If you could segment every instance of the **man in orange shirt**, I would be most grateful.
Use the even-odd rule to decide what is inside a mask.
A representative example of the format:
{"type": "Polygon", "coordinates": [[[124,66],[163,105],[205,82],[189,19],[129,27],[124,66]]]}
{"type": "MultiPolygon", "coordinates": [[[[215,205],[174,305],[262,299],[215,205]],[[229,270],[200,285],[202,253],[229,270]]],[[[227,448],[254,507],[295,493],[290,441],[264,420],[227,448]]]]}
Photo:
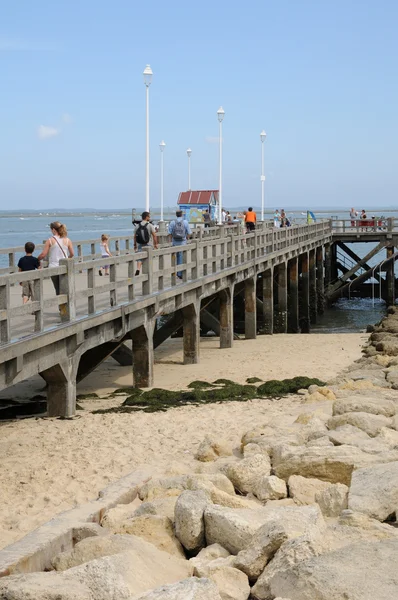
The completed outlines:
{"type": "Polygon", "coordinates": [[[255,230],[256,220],[257,220],[256,213],[253,211],[252,207],[249,207],[247,212],[245,216],[245,221],[246,227],[248,232],[255,230]]]}

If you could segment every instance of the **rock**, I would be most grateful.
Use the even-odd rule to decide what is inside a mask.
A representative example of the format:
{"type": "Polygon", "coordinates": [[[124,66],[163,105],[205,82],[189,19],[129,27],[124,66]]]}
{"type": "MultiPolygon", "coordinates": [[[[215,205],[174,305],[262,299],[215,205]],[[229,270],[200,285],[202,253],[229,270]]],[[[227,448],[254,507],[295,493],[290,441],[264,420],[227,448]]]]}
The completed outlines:
{"type": "Polygon", "coordinates": [[[120,522],[133,517],[134,513],[141,504],[140,500],[137,497],[132,503],[126,504],[119,504],[114,507],[107,510],[101,520],[101,524],[102,528],[111,529],[120,522]]]}
{"type": "Polygon", "coordinates": [[[351,475],[354,468],[359,468],[382,462],[389,462],[398,460],[397,451],[390,451],[382,454],[370,455],[353,446],[317,447],[294,447],[282,445],[274,449],[273,460],[273,468],[275,475],[286,480],[293,474],[299,474],[308,478],[312,477],[333,483],[343,483],[350,486],[351,475]]]}
{"type": "Polygon", "coordinates": [[[348,412],[343,414],[334,416],[329,419],[327,423],[328,428],[332,430],[347,424],[352,425],[366,432],[369,436],[374,437],[378,434],[383,427],[388,427],[392,425],[391,419],[382,415],[371,414],[364,412],[348,412]]]}
{"type": "MultiPolygon", "coordinates": [[[[378,540],[398,540],[398,535],[391,527],[370,519],[363,514],[359,520],[352,512],[353,518],[346,521],[351,521],[350,526],[342,524],[343,516],[339,519],[338,524],[332,525],[324,529],[312,529],[302,536],[285,542],[276,553],[272,561],[268,563],[263,572],[252,589],[252,595],[260,600],[267,600],[275,595],[288,593],[296,600],[297,596],[289,591],[274,588],[275,581],[279,581],[290,571],[300,564],[304,564],[313,558],[325,553],[333,553],[344,547],[350,548],[354,544],[365,544],[372,543],[378,540]],[[360,522],[364,523],[373,521],[380,528],[376,531],[374,526],[370,524],[367,529],[361,527],[360,522]]],[[[320,598],[324,600],[329,600],[329,596],[320,596],[308,595],[308,600],[314,600],[320,598]]],[[[342,594],[338,600],[351,600],[350,596],[342,594]]],[[[362,598],[362,596],[353,596],[352,600],[362,598]]],[[[336,569],[336,576],[340,571],[336,569]]],[[[344,514],[351,511],[344,511],[344,514]]],[[[330,585],[331,590],[334,585],[330,585]]]]}
{"type": "Polygon", "coordinates": [[[278,511],[272,519],[258,530],[254,535],[247,548],[239,552],[235,559],[234,566],[242,571],[248,576],[251,581],[255,581],[263,571],[266,565],[283,543],[290,539],[293,539],[313,530],[321,531],[326,526],[319,508],[316,504],[312,506],[287,508],[278,511]]]}
{"type": "Polygon", "coordinates": [[[181,544],[174,534],[172,523],[168,518],[155,515],[143,515],[120,523],[117,527],[113,528],[113,533],[122,533],[135,535],[143,538],[161,550],[170,554],[182,558],[186,558],[181,544]]]}
{"type": "MultiPolygon", "coordinates": [[[[273,597],[283,594],[290,596],[297,600],[390,600],[395,597],[398,587],[398,574],[396,568],[396,559],[398,551],[398,540],[386,540],[373,543],[359,543],[350,545],[335,551],[312,557],[295,564],[282,572],[276,573],[269,583],[269,588],[273,597]]],[[[259,594],[254,587],[253,594],[260,599],[270,597],[259,594]]]]}
{"type": "Polygon", "coordinates": [[[252,492],[257,479],[262,476],[270,475],[271,465],[269,457],[264,454],[257,454],[243,459],[237,463],[229,466],[227,472],[227,476],[238,491],[242,493],[247,493],[252,492]]]}
{"type": "Polygon", "coordinates": [[[389,448],[394,449],[398,449],[398,431],[388,428],[383,427],[376,438],[376,440],[386,444],[389,448]]]}
{"type": "Polygon", "coordinates": [[[353,473],[351,485],[348,498],[348,509],[359,512],[382,521],[386,520],[390,515],[396,511],[398,504],[398,461],[366,468],[359,469],[353,473]]]}
{"type": "MultiPolygon", "coordinates": [[[[193,568],[187,561],[183,561],[160,551],[152,545],[136,537],[136,546],[134,550],[100,558],[86,562],[61,573],[55,571],[44,573],[33,573],[8,577],[0,579],[0,597],[5,600],[127,600],[163,584],[175,582],[192,575],[193,568]]],[[[109,539],[105,538],[91,538],[86,541],[95,541],[109,539]]]]}
{"type": "Polygon", "coordinates": [[[97,523],[84,523],[74,528],[73,533],[73,539],[75,544],[89,537],[108,536],[109,532],[97,523]]]}
{"type": "Polygon", "coordinates": [[[160,587],[133,599],[134,600],[221,600],[221,597],[215,584],[208,579],[189,578],[177,583],[160,587]]]}
{"type": "Polygon", "coordinates": [[[354,381],[360,381],[365,380],[379,387],[390,387],[386,380],[385,375],[382,369],[377,370],[373,369],[369,370],[363,369],[358,370],[349,372],[345,378],[354,381]]]}
{"type": "Polygon", "coordinates": [[[336,484],[331,484],[325,489],[316,493],[315,500],[319,505],[324,516],[329,517],[338,517],[344,509],[346,509],[348,505],[348,486],[338,483],[336,484]]]}
{"type": "Polygon", "coordinates": [[[179,496],[185,489],[193,489],[198,481],[211,483],[221,490],[231,494],[235,494],[233,486],[226,476],[218,472],[216,473],[204,473],[192,475],[181,475],[177,476],[152,479],[142,486],[139,491],[139,496],[142,501],[152,501],[160,498],[172,496],[179,496]]]}
{"type": "Polygon", "coordinates": [[[159,498],[151,501],[142,503],[140,507],[135,510],[132,517],[136,517],[149,514],[167,517],[174,523],[174,514],[176,502],[178,497],[176,496],[171,496],[169,497],[159,498]]]}
{"type": "Polygon", "coordinates": [[[393,417],[396,413],[396,406],[392,401],[383,399],[369,398],[361,396],[356,396],[337,400],[333,406],[333,414],[334,416],[352,412],[363,412],[378,415],[382,415],[386,417],[393,417]]]}
{"type": "Polygon", "coordinates": [[[317,385],[315,384],[308,386],[308,393],[311,394],[312,394],[318,391],[321,388],[317,385]]]}
{"type": "Polygon", "coordinates": [[[357,443],[361,443],[365,440],[368,441],[372,438],[364,431],[352,425],[346,424],[347,425],[340,426],[328,432],[328,436],[332,443],[337,446],[342,445],[357,445],[357,443]]]}
{"type": "Polygon", "coordinates": [[[398,537],[398,531],[386,523],[382,523],[362,513],[355,512],[349,509],[343,511],[339,518],[339,524],[359,529],[362,534],[369,532],[374,539],[382,539],[398,537]]]}
{"type": "Polygon", "coordinates": [[[121,553],[132,550],[138,552],[146,549],[146,542],[142,543],[141,539],[135,536],[129,535],[114,535],[110,534],[106,536],[86,538],[77,543],[71,550],[63,552],[55,556],[52,560],[52,565],[55,570],[60,571],[64,571],[94,559],[121,553]]]}
{"type": "Polygon", "coordinates": [[[313,418],[301,429],[301,433],[304,437],[306,441],[314,440],[327,435],[328,431],[326,426],[324,422],[317,417],[313,416],[313,418]]]}
{"type": "Polygon", "coordinates": [[[330,440],[328,436],[324,436],[309,441],[307,444],[307,447],[320,446],[328,446],[330,447],[334,445],[332,441],[330,440]]]}
{"type": "Polygon", "coordinates": [[[245,497],[240,497],[242,496],[228,494],[218,489],[214,487],[210,490],[210,498],[213,503],[222,506],[233,508],[258,508],[261,504],[253,500],[251,500],[245,497]]]}
{"type": "Polygon", "coordinates": [[[319,387],[317,391],[319,393],[327,400],[333,401],[336,400],[335,394],[334,393],[330,388],[326,387],[319,387]]]}
{"type": "MultiPolygon", "coordinates": [[[[194,489],[195,482],[209,482],[218,489],[223,492],[235,496],[235,490],[233,485],[227,476],[222,473],[218,472],[216,473],[200,474],[196,474],[190,477],[188,481],[188,489],[194,489]]],[[[229,466],[228,464],[227,468],[228,470],[229,466]]]]}
{"type": "Polygon", "coordinates": [[[243,454],[245,458],[255,454],[268,454],[267,449],[263,444],[257,443],[249,443],[243,447],[243,454]]]}
{"type": "Polygon", "coordinates": [[[272,476],[263,476],[258,479],[255,483],[253,489],[253,493],[258,499],[262,501],[273,500],[278,500],[287,497],[287,489],[285,481],[275,476],[271,475],[272,476]]]}
{"type": "Polygon", "coordinates": [[[216,543],[208,546],[204,548],[198,553],[196,557],[189,560],[194,566],[198,563],[207,564],[219,558],[226,558],[230,556],[230,553],[223,547],[220,544],[216,543]]]}
{"type": "Polygon", "coordinates": [[[196,459],[203,462],[213,461],[218,459],[220,457],[226,457],[232,455],[232,448],[231,444],[227,441],[222,439],[216,439],[206,436],[202,443],[201,443],[195,456],[196,459]]]}
{"type": "Polygon", "coordinates": [[[316,494],[326,489],[330,486],[330,482],[325,482],[318,479],[303,477],[299,475],[291,475],[288,480],[289,496],[294,499],[295,503],[299,505],[308,505],[316,503],[316,494]]]}
{"type": "Polygon", "coordinates": [[[236,554],[241,550],[247,546],[255,532],[267,521],[266,507],[257,510],[247,509],[232,509],[214,505],[209,505],[205,510],[204,516],[205,522],[205,530],[206,540],[208,545],[218,543],[232,554],[236,554]]]}
{"type": "Polygon", "coordinates": [[[327,398],[318,390],[314,392],[309,394],[305,399],[305,403],[308,404],[322,402],[324,402],[328,400],[333,401],[336,399],[335,395],[333,394],[331,398],[327,398]]]}
{"type": "Polygon", "coordinates": [[[241,445],[242,453],[244,450],[245,446],[252,443],[257,444],[261,447],[263,453],[272,456],[273,447],[282,443],[295,446],[299,446],[303,444],[307,441],[300,431],[300,428],[295,424],[285,427],[279,427],[276,425],[268,425],[264,427],[248,431],[242,438],[241,445]]]}
{"type": "Polygon", "coordinates": [[[176,503],[175,510],[175,532],[176,536],[185,549],[192,551],[200,550],[205,544],[204,517],[204,511],[209,502],[206,494],[202,491],[193,491],[185,490],[179,497],[176,503]]]}
{"type": "Polygon", "coordinates": [[[219,559],[208,564],[205,570],[209,579],[214,582],[217,587],[222,600],[247,600],[250,594],[250,588],[247,576],[241,571],[233,567],[220,564],[215,564],[220,561],[226,561],[229,559],[219,559]]]}

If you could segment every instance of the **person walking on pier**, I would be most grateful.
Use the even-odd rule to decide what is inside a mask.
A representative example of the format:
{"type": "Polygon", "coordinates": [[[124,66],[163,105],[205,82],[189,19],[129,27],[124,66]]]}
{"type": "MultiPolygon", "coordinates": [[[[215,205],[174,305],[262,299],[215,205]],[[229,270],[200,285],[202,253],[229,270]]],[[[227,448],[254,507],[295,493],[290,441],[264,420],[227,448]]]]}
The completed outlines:
{"type": "MultiPolygon", "coordinates": [[[[168,233],[171,236],[172,246],[181,246],[186,244],[188,238],[191,234],[191,230],[188,221],[184,219],[182,211],[176,211],[176,220],[170,222],[168,229],[168,233]]],[[[178,265],[182,264],[182,252],[178,252],[176,256],[177,256],[176,261],[178,265]]],[[[182,280],[182,271],[177,272],[177,277],[182,280]]]]}
{"type": "MultiPolygon", "coordinates": [[[[109,244],[108,244],[110,236],[107,234],[102,234],[101,237],[101,244],[100,242],[101,250],[101,254],[102,258],[106,258],[112,256],[112,255],[109,248],[109,244]]],[[[110,266],[105,264],[104,268],[105,276],[109,276],[109,270],[110,266]]],[[[99,274],[101,277],[103,273],[101,267],[99,270],[99,274]]]]}
{"type": "MultiPolygon", "coordinates": [[[[153,241],[153,245],[156,250],[158,248],[158,244],[155,227],[150,221],[150,213],[145,210],[142,214],[142,221],[138,225],[135,230],[134,235],[134,250],[139,252],[151,246],[153,241]]],[[[137,261],[137,268],[135,272],[135,276],[139,276],[142,263],[142,261],[137,261]]]]}
{"type": "Polygon", "coordinates": [[[245,221],[246,227],[248,232],[253,231],[255,230],[256,222],[257,219],[256,214],[252,207],[249,207],[247,212],[245,216],[245,221]]]}
{"type": "Polygon", "coordinates": [[[354,227],[356,226],[356,221],[358,216],[358,212],[353,208],[351,208],[350,212],[351,226],[354,227]]]}
{"type": "MultiPolygon", "coordinates": [[[[37,257],[39,262],[48,256],[48,267],[58,267],[61,259],[73,258],[74,254],[73,246],[71,241],[67,236],[67,230],[65,225],[57,221],[50,224],[52,235],[46,242],[41,254],[37,257]]],[[[57,296],[60,294],[60,275],[50,276],[57,296]]]]}
{"type": "MultiPolygon", "coordinates": [[[[25,247],[25,256],[19,259],[18,266],[19,272],[33,271],[34,270],[40,269],[40,263],[37,258],[32,255],[35,249],[35,244],[32,242],[26,242],[25,247]]],[[[34,285],[32,281],[25,281],[20,284],[22,287],[22,292],[23,304],[27,303],[30,298],[34,302],[34,285]]]]}
{"type": "Polygon", "coordinates": [[[209,228],[211,225],[211,216],[208,209],[206,209],[203,214],[203,218],[204,226],[205,228],[209,228]]]}

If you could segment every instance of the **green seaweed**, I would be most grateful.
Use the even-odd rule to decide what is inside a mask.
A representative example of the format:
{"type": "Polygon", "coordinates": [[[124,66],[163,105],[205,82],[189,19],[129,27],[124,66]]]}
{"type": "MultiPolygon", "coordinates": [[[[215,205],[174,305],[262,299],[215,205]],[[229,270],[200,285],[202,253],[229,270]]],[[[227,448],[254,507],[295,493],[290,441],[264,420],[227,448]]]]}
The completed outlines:
{"type": "Polygon", "coordinates": [[[313,384],[324,385],[322,381],[305,377],[296,377],[292,379],[278,380],[269,380],[258,387],[247,384],[242,385],[226,379],[220,379],[212,384],[220,387],[214,387],[210,384],[202,385],[207,382],[193,381],[185,391],[174,391],[157,388],[144,392],[138,388],[124,388],[133,392],[120,406],[94,410],[94,414],[121,413],[130,413],[141,411],[149,413],[162,411],[166,411],[170,408],[191,405],[195,406],[228,401],[245,401],[257,398],[279,399],[290,393],[296,393],[299,389],[306,388],[313,384]]]}
{"type": "Polygon", "coordinates": [[[77,400],[94,399],[98,399],[99,397],[97,393],[87,393],[83,394],[78,394],[76,397],[77,400]]]}
{"type": "Polygon", "coordinates": [[[261,383],[264,380],[259,379],[258,377],[254,376],[255,377],[250,377],[246,379],[246,382],[249,384],[261,383]]]}
{"type": "Polygon", "coordinates": [[[209,388],[213,387],[213,384],[210,383],[205,381],[196,380],[192,382],[186,386],[191,389],[202,389],[209,388]]]}

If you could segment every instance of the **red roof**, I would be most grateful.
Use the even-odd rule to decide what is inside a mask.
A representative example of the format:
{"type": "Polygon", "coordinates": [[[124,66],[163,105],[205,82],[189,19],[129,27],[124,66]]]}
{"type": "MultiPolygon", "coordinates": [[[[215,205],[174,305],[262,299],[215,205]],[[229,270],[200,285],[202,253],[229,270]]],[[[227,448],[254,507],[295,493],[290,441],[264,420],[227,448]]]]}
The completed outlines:
{"type": "Polygon", "coordinates": [[[218,190],[198,190],[194,191],[190,190],[188,191],[180,193],[178,199],[178,205],[192,204],[193,205],[205,205],[210,203],[211,197],[213,195],[215,196],[215,200],[218,201],[218,190]]]}

